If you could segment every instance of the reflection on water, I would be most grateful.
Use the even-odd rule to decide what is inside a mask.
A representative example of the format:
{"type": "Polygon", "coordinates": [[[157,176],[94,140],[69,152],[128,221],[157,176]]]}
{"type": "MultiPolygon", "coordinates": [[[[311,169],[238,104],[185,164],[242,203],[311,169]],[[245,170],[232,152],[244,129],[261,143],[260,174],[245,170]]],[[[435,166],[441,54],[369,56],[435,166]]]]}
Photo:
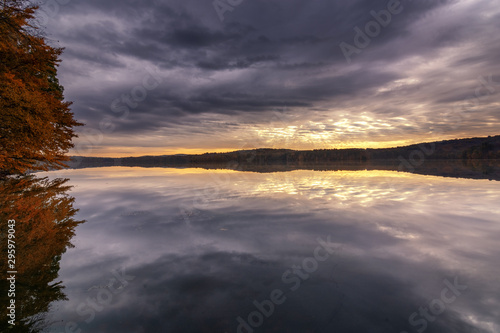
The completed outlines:
{"type": "Polygon", "coordinates": [[[66,185],[67,179],[57,179],[50,181],[46,178],[37,178],[33,176],[28,176],[0,181],[0,211],[2,247],[2,258],[0,267],[2,274],[0,301],[2,305],[0,332],[37,332],[46,325],[45,316],[52,302],[66,299],[61,281],[57,280],[60,267],[61,255],[72,245],[70,241],[74,234],[75,227],[84,221],[77,221],[73,219],[77,211],[73,206],[74,198],[67,194],[70,188],[66,185]],[[10,289],[4,274],[8,271],[14,271],[7,268],[7,220],[15,220],[15,270],[17,270],[15,288],[16,326],[8,330],[6,305],[9,304],[11,298],[6,291],[10,289]]]}
{"type": "Polygon", "coordinates": [[[273,173],[258,173],[223,170],[139,168],[114,167],[63,171],[44,175],[69,177],[80,218],[89,221],[78,227],[73,242],[76,247],[67,251],[61,259],[60,279],[64,281],[67,300],[57,302],[50,313],[51,331],[112,332],[271,332],[499,332],[500,300],[499,280],[500,236],[499,183],[495,181],[445,178],[387,171],[298,171],[273,173]]]}

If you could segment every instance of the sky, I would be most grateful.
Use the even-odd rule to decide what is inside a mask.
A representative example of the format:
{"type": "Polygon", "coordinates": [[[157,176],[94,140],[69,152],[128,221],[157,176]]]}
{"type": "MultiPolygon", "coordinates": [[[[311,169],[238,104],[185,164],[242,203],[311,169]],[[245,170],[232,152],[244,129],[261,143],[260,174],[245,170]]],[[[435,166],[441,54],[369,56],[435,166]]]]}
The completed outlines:
{"type": "Polygon", "coordinates": [[[333,148],[377,148],[440,140],[500,134],[500,8],[495,0],[401,0],[84,0],[49,0],[40,2],[38,21],[51,45],[65,48],[59,70],[59,78],[77,120],[87,124],[77,130],[79,136],[69,154],[110,157],[215,152],[260,148],[318,149],[333,148]]]}

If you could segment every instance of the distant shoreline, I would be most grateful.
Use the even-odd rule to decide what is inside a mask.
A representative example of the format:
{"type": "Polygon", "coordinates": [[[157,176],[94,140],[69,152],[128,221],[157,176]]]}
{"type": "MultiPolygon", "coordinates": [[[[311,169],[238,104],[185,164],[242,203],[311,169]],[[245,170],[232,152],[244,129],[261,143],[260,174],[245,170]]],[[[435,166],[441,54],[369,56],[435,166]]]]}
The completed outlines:
{"type": "Polygon", "coordinates": [[[82,161],[99,163],[107,163],[119,160],[126,163],[156,164],[160,163],[167,164],[206,164],[235,162],[239,164],[273,164],[309,162],[318,163],[325,163],[349,161],[388,160],[413,159],[464,159],[468,160],[477,159],[500,159],[500,135],[494,136],[429,142],[393,148],[357,148],[300,150],[284,149],[262,148],[250,150],[239,150],[231,152],[219,153],[189,154],[161,155],[154,156],[150,155],[135,157],[98,157],[72,156],[70,164],[74,166],[82,161]]]}
{"type": "Polygon", "coordinates": [[[493,137],[451,140],[427,143],[395,148],[367,149],[345,149],[311,150],[300,151],[285,149],[265,149],[245,150],[226,153],[208,153],[196,155],[174,155],[115,158],[93,157],[73,157],[68,164],[70,168],[86,168],[120,166],[129,167],[159,167],[182,168],[225,169],[250,172],[283,172],[297,170],[316,170],[320,171],[335,170],[376,170],[399,171],[438,176],[480,179],[500,180],[500,136],[493,137]]]}

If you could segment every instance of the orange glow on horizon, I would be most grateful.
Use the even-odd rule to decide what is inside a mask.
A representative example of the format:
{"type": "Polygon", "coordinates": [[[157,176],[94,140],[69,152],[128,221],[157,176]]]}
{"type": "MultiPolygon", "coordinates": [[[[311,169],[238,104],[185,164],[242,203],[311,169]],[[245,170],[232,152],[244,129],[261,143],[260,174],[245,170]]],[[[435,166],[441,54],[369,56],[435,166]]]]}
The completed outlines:
{"type": "Polygon", "coordinates": [[[290,146],[285,145],[273,144],[252,145],[250,140],[248,144],[243,144],[228,148],[178,148],[144,147],[122,146],[113,146],[93,147],[93,149],[79,153],[71,149],[68,155],[92,157],[103,157],[118,158],[148,156],[154,156],[186,154],[223,153],[241,150],[248,150],[261,148],[303,150],[336,149],[377,149],[392,148],[430,142],[434,142],[446,140],[462,139],[468,137],[483,137],[486,135],[459,137],[452,135],[436,137],[429,136],[423,137],[414,137],[411,139],[403,139],[387,141],[344,141],[328,143],[322,142],[315,143],[313,142],[303,143],[297,142],[290,144],[290,146]]]}
{"type": "MultiPolygon", "coordinates": [[[[221,153],[232,152],[240,150],[245,150],[258,149],[251,147],[241,147],[214,149],[192,148],[185,148],[171,149],[167,150],[158,148],[146,147],[104,147],[100,148],[97,148],[82,156],[93,157],[100,157],[121,158],[128,157],[151,156],[171,155],[180,154],[193,154],[216,153],[221,153]]],[[[400,141],[382,142],[358,142],[342,143],[328,147],[295,147],[297,148],[264,146],[257,148],[287,149],[300,150],[329,149],[342,149],[359,148],[363,149],[368,148],[388,148],[410,144],[412,144],[405,140],[400,141]]],[[[79,154],[74,154],[70,151],[69,155],[77,155],[79,154]]]]}
{"type": "MultiPolygon", "coordinates": [[[[89,157],[100,157],[123,158],[127,157],[152,156],[170,155],[181,154],[199,154],[217,152],[217,153],[228,152],[234,151],[239,149],[233,149],[229,148],[225,149],[199,149],[193,148],[163,149],[156,147],[104,147],[100,148],[96,148],[87,154],[83,155],[89,157]]],[[[69,155],[77,155],[71,152],[70,150],[69,155]]]]}

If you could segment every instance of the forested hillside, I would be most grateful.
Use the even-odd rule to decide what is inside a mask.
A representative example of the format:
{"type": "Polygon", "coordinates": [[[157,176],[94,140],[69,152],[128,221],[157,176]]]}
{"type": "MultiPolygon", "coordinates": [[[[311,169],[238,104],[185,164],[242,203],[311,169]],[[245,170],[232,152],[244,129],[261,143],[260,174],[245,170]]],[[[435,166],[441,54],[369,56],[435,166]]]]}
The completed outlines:
{"type": "Polygon", "coordinates": [[[154,156],[131,157],[116,159],[112,158],[78,157],[73,157],[70,166],[75,167],[106,166],[118,165],[129,166],[156,166],[179,165],[201,165],[212,164],[227,167],[234,165],[273,165],[277,164],[284,165],[318,164],[348,162],[387,161],[404,159],[421,160],[445,160],[454,159],[465,160],[488,159],[500,159],[500,136],[465,139],[426,143],[402,147],[383,149],[332,149],[299,151],[284,149],[266,149],[244,150],[226,153],[207,153],[199,155],[176,155],[154,156]]]}

